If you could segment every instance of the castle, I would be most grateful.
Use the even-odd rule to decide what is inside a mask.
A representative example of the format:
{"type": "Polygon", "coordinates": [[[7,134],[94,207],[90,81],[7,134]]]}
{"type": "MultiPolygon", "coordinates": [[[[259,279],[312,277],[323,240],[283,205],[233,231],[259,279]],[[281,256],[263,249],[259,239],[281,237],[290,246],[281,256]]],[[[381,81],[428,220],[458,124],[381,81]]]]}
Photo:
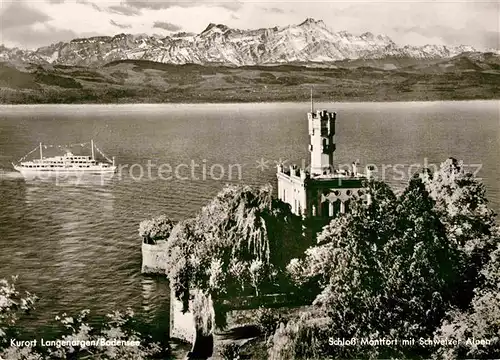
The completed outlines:
{"type": "Polygon", "coordinates": [[[311,93],[311,111],[307,114],[310,142],[309,146],[310,156],[310,169],[299,168],[294,165],[287,169],[278,164],[277,174],[278,186],[278,198],[284,202],[290,204],[293,213],[308,218],[330,218],[349,211],[350,201],[355,197],[364,197],[363,181],[372,175],[368,169],[366,175],[358,172],[355,161],[349,170],[343,169],[335,169],[333,163],[333,156],[336,148],[335,139],[335,131],[336,113],[323,110],[315,112],[311,93]]]}

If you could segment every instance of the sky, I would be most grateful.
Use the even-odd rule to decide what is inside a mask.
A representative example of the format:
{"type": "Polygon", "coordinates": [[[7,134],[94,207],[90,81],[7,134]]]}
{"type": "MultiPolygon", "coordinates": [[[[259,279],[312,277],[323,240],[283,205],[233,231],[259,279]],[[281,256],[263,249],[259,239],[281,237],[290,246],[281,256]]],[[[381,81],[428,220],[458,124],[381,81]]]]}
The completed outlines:
{"type": "Polygon", "coordinates": [[[487,48],[500,49],[500,1],[446,0],[429,0],[341,1],[333,0],[311,1],[277,0],[273,1],[241,0],[234,1],[200,0],[185,1],[135,0],[0,0],[0,44],[10,47],[32,49],[75,38],[124,33],[165,36],[182,31],[200,33],[211,23],[224,24],[233,28],[250,29],[299,24],[307,18],[322,20],[334,31],[347,31],[357,35],[366,32],[387,35],[398,44],[421,45],[429,44],[446,45],[471,45],[480,50],[487,48]]]}

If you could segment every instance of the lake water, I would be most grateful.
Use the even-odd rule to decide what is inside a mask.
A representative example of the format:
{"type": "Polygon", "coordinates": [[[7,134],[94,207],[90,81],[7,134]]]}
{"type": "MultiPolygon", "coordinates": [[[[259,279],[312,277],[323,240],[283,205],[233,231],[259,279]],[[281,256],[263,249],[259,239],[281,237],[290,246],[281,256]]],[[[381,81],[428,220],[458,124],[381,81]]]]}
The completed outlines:
{"type": "MultiPolygon", "coordinates": [[[[168,285],[164,279],[140,275],[141,258],[138,225],[141,220],[163,213],[178,221],[194,214],[228,182],[255,185],[270,183],[275,186],[275,165],[280,159],[288,164],[308,161],[307,103],[182,105],[68,106],[0,106],[0,278],[19,274],[18,284],[21,289],[36,293],[41,299],[27,326],[33,328],[42,325],[48,329],[54,316],[65,311],[71,314],[87,308],[100,315],[130,306],[151,322],[168,325],[168,285]],[[114,156],[121,167],[119,174],[109,181],[65,181],[57,182],[25,181],[11,168],[11,161],[16,161],[41,142],[48,144],[69,144],[87,142],[92,138],[108,156],[114,156]],[[157,168],[163,164],[163,171],[160,175],[157,168]]],[[[371,163],[385,170],[385,179],[398,188],[409,178],[401,178],[402,168],[406,173],[411,164],[440,163],[450,156],[460,159],[473,171],[481,167],[477,175],[483,179],[492,207],[498,212],[500,208],[500,116],[499,101],[470,101],[464,102],[380,103],[347,103],[321,104],[317,107],[337,111],[336,159],[339,164],[349,164],[358,159],[361,167],[371,163]]],[[[89,148],[78,146],[70,149],[76,154],[90,154],[89,148]]],[[[59,154],[54,147],[43,150],[47,156],[59,154]]]]}

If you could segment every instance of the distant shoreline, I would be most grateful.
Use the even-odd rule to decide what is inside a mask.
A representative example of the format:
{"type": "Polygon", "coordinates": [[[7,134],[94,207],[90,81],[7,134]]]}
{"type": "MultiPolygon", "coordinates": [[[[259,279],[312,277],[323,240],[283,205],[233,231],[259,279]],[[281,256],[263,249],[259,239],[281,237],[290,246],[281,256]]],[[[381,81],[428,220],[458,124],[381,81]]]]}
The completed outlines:
{"type": "MultiPolygon", "coordinates": [[[[84,102],[62,103],[10,103],[0,102],[0,106],[4,107],[27,106],[71,106],[75,105],[96,106],[103,106],[107,105],[120,106],[141,105],[145,106],[166,105],[227,105],[250,104],[309,104],[309,100],[289,100],[271,99],[264,101],[227,101],[221,99],[212,101],[182,101],[160,102],[84,102]]],[[[500,97],[495,98],[447,99],[423,99],[419,100],[403,99],[386,100],[346,99],[330,99],[314,98],[314,105],[337,103],[345,104],[378,103],[430,103],[453,102],[483,102],[500,101],[500,97]]]]}
{"type": "MultiPolygon", "coordinates": [[[[0,107],[12,107],[35,106],[134,106],[132,105],[147,106],[176,105],[222,105],[255,104],[303,104],[308,105],[309,101],[282,101],[278,100],[260,101],[245,101],[229,102],[221,100],[222,101],[217,101],[205,102],[201,101],[195,102],[122,102],[98,103],[94,102],[90,103],[79,102],[71,103],[4,103],[0,102],[0,107]]],[[[313,99],[316,105],[337,103],[342,104],[361,104],[378,103],[382,104],[399,103],[431,103],[454,102],[487,102],[496,101],[500,102],[500,97],[498,98],[472,99],[447,99],[425,100],[351,100],[345,100],[341,99],[337,100],[313,99]]]]}
{"type": "Polygon", "coordinates": [[[137,62],[115,63],[99,69],[83,68],[36,68],[28,72],[10,67],[0,68],[0,104],[120,104],[243,103],[276,102],[307,102],[312,88],[316,102],[384,102],[495,100],[500,99],[500,64],[497,70],[484,70],[461,69],[457,66],[454,71],[444,71],[439,67],[386,71],[373,68],[334,69],[328,68],[298,68],[289,66],[241,68],[187,66],[170,66],[165,64],[137,62]]]}

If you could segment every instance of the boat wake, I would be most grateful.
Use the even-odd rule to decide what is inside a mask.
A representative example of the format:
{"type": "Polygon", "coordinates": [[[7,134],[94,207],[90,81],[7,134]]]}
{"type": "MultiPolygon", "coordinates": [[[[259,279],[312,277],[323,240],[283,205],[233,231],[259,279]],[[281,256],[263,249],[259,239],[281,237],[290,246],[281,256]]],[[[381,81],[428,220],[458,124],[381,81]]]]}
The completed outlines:
{"type": "Polygon", "coordinates": [[[112,184],[114,180],[115,174],[72,174],[71,175],[65,174],[57,176],[58,175],[42,174],[46,176],[38,176],[34,173],[33,176],[24,175],[19,172],[5,169],[0,169],[0,181],[17,181],[22,180],[27,183],[51,183],[60,186],[103,186],[112,184]]]}
{"type": "Polygon", "coordinates": [[[0,169],[0,180],[15,180],[24,179],[23,175],[20,172],[3,169],[0,169]]]}

